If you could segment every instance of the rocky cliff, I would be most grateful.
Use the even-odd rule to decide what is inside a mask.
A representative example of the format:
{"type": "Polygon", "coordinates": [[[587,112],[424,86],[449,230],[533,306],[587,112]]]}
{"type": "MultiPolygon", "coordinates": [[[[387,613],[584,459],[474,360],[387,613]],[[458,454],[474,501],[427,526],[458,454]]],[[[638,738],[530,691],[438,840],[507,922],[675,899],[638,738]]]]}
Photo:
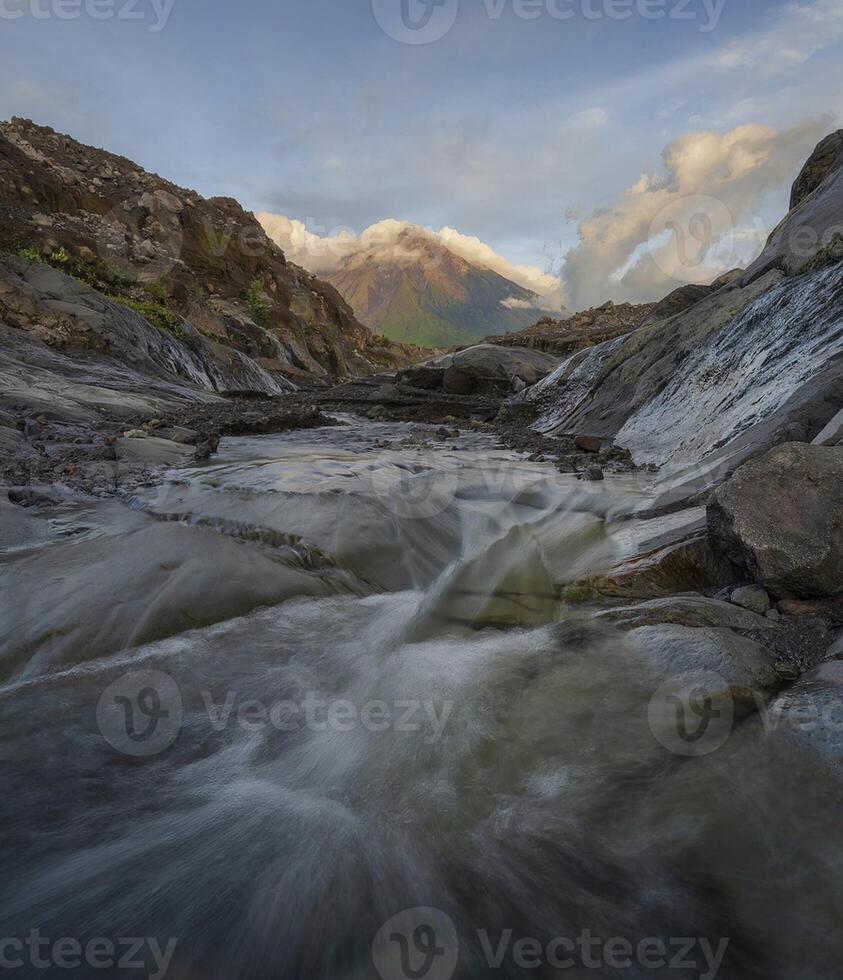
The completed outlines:
{"type": "Polygon", "coordinates": [[[613,439],[630,450],[637,462],[708,470],[715,482],[744,460],[787,438],[812,439],[843,405],[843,236],[843,131],[821,142],[794,185],[792,210],[772,234],[763,252],[745,272],[731,273],[706,290],[670,297],[656,307],[636,331],[573,355],[526,396],[536,414],[535,429],[546,434],[585,433],[613,439]]]}
{"type": "MultiPolygon", "coordinates": [[[[83,282],[121,307],[135,310],[152,328],[169,336],[160,340],[174,349],[185,343],[200,344],[215,389],[270,392],[290,388],[290,381],[330,380],[402,366],[412,360],[412,351],[371,334],[333,287],[285,260],[283,252],[268,238],[254,216],[229,198],[205,199],[144,170],[125,158],[83,145],[48,128],[17,118],[0,125],[0,247],[24,259],[46,265],[83,282]]],[[[41,338],[48,344],[86,345],[68,324],[62,340],[55,333],[41,338]]],[[[6,281],[6,295],[14,291],[14,278],[6,281]]]]}
{"type": "Polygon", "coordinates": [[[652,304],[615,304],[611,301],[598,308],[586,310],[564,319],[545,317],[526,329],[501,336],[489,336],[485,342],[510,347],[524,347],[560,356],[565,356],[628,333],[640,325],[653,308],[652,304]]]}

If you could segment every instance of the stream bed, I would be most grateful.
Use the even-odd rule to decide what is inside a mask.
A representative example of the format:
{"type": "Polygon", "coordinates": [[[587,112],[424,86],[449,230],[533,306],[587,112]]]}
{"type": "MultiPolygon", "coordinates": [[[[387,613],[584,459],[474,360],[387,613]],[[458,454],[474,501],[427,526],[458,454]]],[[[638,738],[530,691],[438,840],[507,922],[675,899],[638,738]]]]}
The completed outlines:
{"type": "Polygon", "coordinates": [[[0,886],[4,955],[21,961],[12,975],[348,980],[467,977],[648,977],[810,980],[836,976],[843,954],[841,784],[824,761],[790,739],[770,737],[757,713],[742,715],[712,751],[684,754],[666,739],[653,699],[674,674],[700,666],[669,630],[623,632],[600,618],[599,607],[568,607],[559,600],[560,587],[606,568],[624,552],[629,518],[660,492],[655,476],[617,476],[592,485],[497,448],[493,436],[466,431],[430,445],[420,427],[348,419],[336,427],[222,442],[218,457],[121,500],[69,500],[49,508],[0,510],[0,567],[7,627],[0,665],[0,751],[5,779],[0,808],[4,855],[0,886]]]}

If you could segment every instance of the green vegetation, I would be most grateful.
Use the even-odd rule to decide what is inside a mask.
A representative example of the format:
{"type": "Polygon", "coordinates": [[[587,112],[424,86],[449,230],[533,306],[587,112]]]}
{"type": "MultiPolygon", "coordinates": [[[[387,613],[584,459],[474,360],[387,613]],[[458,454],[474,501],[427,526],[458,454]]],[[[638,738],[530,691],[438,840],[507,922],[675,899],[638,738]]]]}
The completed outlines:
{"type": "Polygon", "coordinates": [[[63,247],[45,254],[36,246],[19,246],[12,251],[20,257],[32,261],[50,265],[93,288],[110,299],[140,314],[157,327],[180,339],[186,338],[181,318],[165,305],[168,295],[163,283],[140,284],[133,274],[107,262],[98,260],[86,261],[72,257],[63,247]],[[134,290],[136,295],[128,295],[126,290],[134,290]]]}
{"type": "Polygon", "coordinates": [[[268,324],[270,311],[270,307],[264,289],[263,279],[257,278],[251,284],[246,294],[245,299],[246,304],[252,318],[257,325],[265,328],[268,324]]]}
{"type": "Polygon", "coordinates": [[[74,258],[62,247],[44,254],[37,246],[22,246],[15,250],[17,255],[28,260],[50,265],[99,291],[110,295],[114,292],[138,285],[134,275],[108,262],[97,260],[88,261],[74,258]]]}
{"type": "Polygon", "coordinates": [[[17,255],[22,258],[29,260],[29,261],[43,263],[44,260],[39,250],[31,247],[24,247],[17,250],[17,255]]]}
{"type": "Polygon", "coordinates": [[[184,340],[186,335],[183,329],[181,318],[161,304],[156,302],[134,300],[132,297],[112,295],[110,298],[140,314],[159,328],[170,333],[178,339],[184,340]]]}

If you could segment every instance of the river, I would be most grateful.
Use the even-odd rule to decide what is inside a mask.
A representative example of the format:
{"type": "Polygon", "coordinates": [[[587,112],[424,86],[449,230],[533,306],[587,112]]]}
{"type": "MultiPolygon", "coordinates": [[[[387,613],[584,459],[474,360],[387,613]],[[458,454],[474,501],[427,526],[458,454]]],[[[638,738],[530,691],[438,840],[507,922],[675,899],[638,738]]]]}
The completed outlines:
{"type": "Polygon", "coordinates": [[[470,977],[707,977],[803,980],[834,976],[841,959],[839,784],[814,757],[784,739],[768,738],[756,715],[740,719],[718,750],[690,757],[667,748],[653,720],[652,699],[677,662],[668,638],[656,630],[636,640],[598,618],[599,609],[561,604],[558,587],[609,566],[629,545],[630,516],[658,494],[657,477],[618,476],[590,485],[500,449],[489,434],[464,432],[428,446],[428,429],[347,418],[338,427],[223,442],[214,462],[169,474],[161,487],[140,489],[125,500],[73,501],[33,513],[3,509],[1,571],[8,624],[2,662],[0,741],[5,776],[0,811],[5,856],[0,888],[7,956],[21,960],[11,975],[340,980],[470,977]],[[66,937],[81,949],[78,974],[63,964],[55,942],[66,937]]]}

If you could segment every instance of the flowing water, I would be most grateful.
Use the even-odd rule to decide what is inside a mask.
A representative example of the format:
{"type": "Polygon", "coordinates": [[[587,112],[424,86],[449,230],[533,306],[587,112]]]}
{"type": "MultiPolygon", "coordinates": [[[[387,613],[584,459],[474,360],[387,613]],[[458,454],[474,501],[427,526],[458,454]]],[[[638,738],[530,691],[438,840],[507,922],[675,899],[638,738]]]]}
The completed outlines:
{"type": "Polygon", "coordinates": [[[838,975],[841,952],[839,781],[795,742],[767,737],[755,717],[744,718],[719,750],[691,759],[670,751],[655,735],[649,704],[667,675],[657,633],[643,644],[558,601],[559,586],[607,566],[629,547],[629,515],[658,489],[620,476],[591,486],[496,449],[490,437],[472,433],[433,448],[401,444],[420,430],[348,420],[347,426],[254,439],[225,440],[214,463],[170,474],[166,483],[123,502],[70,502],[36,515],[0,511],[5,634],[0,695],[3,795],[2,937],[74,940],[86,952],[75,974],[50,945],[23,948],[13,975],[205,978],[414,978],[555,976],[824,978],[838,975]]]}

